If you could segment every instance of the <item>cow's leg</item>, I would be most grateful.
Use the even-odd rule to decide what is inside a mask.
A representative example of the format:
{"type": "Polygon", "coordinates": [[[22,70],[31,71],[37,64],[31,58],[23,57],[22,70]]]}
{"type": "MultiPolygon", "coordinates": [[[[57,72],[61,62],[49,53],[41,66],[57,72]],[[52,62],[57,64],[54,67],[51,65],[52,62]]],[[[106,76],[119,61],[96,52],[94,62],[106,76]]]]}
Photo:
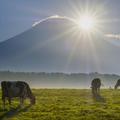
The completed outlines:
{"type": "Polygon", "coordinates": [[[94,98],[96,95],[95,89],[96,88],[92,87],[92,92],[94,98]]]}
{"type": "Polygon", "coordinates": [[[98,87],[97,90],[97,94],[100,95],[100,87],[98,87]]]}
{"type": "Polygon", "coordinates": [[[98,95],[97,88],[95,88],[95,92],[96,96],[98,95]]]}
{"type": "Polygon", "coordinates": [[[9,96],[8,100],[10,108],[11,106],[11,98],[9,96]]]}
{"type": "Polygon", "coordinates": [[[97,97],[97,88],[95,86],[94,91],[94,97],[97,97]]]}
{"type": "Polygon", "coordinates": [[[100,95],[99,94],[99,90],[96,86],[96,96],[100,95]]]}
{"type": "Polygon", "coordinates": [[[5,97],[2,96],[3,105],[3,109],[5,109],[5,97]]]}
{"type": "Polygon", "coordinates": [[[92,86],[92,93],[94,96],[94,88],[92,86]]]}
{"type": "Polygon", "coordinates": [[[20,107],[23,107],[24,100],[21,96],[20,99],[20,107]]]}

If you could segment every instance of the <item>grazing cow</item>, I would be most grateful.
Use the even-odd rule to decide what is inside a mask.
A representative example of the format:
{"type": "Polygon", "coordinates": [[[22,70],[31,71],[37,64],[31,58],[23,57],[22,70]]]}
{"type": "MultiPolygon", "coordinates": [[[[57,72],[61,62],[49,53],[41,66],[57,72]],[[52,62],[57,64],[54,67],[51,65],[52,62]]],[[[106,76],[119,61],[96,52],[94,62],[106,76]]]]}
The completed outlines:
{"type": "Polygon", "coordinates": [[[119,78],[114,88],[117,89],[120,85],[120,80],[119,78]]]}
{"type": "Polygon", "coordinates": [[[99,78],[96,78],[92,80],[91,85],[93,97],[94,96],[100,95],[100,91],[101,81],[99,78]]]}
{"type": "Polygon", "coordinates": [[[31,105],[34,104],[35,104],[35,96],[33,95],[31,90],[29,86],[26,82],[20,81],[3,81],[1,82],[2,94],[2,99],[4,107],[5,109],[5,102],[7,97],[9,104],[10,106],[11,104],[11,102],[12,98],[17,97],[21,98],[20,99],[20,106],[22,106],[24,101],[24,99],[29,98],[30,100],[31,105]]]}

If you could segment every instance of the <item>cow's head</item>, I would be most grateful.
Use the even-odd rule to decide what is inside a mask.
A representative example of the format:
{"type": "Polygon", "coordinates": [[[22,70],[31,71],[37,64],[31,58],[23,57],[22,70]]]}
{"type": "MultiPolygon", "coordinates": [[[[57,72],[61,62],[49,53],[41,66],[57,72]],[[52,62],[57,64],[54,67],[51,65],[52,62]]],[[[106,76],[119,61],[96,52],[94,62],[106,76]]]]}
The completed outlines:
{"type": "Polygon", "coordinates": [[[33,105],[36,103],[36,99],[34,95],[33,94],[30,98],[30,102],[32,106],[33,105]]]}

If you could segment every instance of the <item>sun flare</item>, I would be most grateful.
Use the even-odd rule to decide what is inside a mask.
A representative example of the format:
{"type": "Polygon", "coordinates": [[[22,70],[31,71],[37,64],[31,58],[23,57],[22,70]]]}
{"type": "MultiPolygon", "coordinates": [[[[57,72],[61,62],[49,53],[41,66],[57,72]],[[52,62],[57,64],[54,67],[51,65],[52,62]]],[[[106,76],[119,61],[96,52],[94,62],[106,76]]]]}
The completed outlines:
{"type": "Polygon", "coordinates": [[[82,16],[81,16],[78,24],[80,28],[84,30],[91,31],[95,26],[95,22],[96,22],[94,18],[95,17],[93,17],[89,15],[84,15],[82,16]]]}

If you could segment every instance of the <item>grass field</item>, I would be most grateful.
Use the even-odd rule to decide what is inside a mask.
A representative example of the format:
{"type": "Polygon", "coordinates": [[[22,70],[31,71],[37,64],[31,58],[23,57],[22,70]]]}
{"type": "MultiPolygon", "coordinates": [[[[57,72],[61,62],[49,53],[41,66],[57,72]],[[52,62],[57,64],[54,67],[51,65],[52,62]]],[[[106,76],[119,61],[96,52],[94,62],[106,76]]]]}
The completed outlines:
{"type": "MultiPolygon", "coordinates": [[[[18,104],[19,106],[19,101],[14,99],[12,107],[10,110],[8,103],[6,106],[7,110],[3,111],[2,106],[2,102],[0,99],[0,120],[120,120],[120,90],[102,90],[101,93],[102,98],[98,100],[92,98],[91,92],[90,90],[76,89],[34,89],[33,91],[36,96],[37,100],[37,101],[36,105],[32,106],[29,106],[29,102],[27,99],[23,108],[17,108],[18,104]]],[[[1,98],[1,94],[0,96],[1,98]]]]}

